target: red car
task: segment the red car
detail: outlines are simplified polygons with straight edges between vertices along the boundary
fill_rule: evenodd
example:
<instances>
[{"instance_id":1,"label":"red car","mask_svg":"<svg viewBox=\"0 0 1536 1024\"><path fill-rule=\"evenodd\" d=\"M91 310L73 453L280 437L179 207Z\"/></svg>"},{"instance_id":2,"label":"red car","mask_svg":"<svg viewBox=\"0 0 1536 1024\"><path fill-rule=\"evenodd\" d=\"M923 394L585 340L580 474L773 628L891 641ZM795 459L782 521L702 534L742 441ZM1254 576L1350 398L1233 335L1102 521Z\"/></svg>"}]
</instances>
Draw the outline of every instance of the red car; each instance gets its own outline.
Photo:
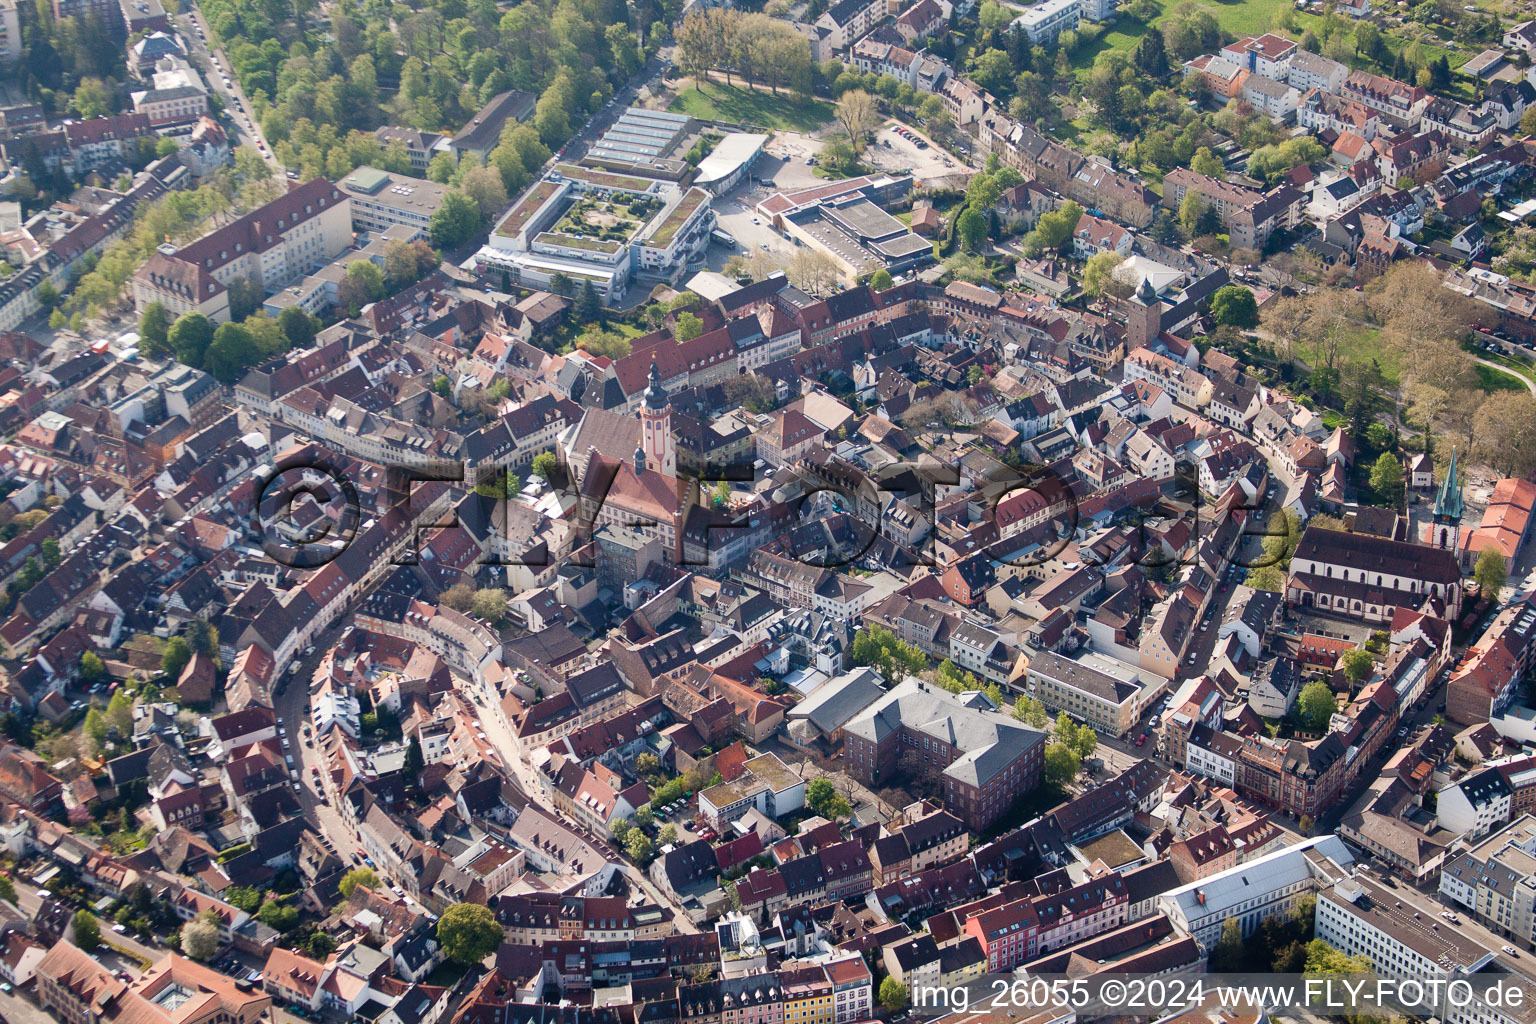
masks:
<instances>
[{"instance_id":1,"label":"red car","mask_svg":"<svg viewBox=\"0 0 1536 1024\"><path fill-rule=\"evenodd\" d=\"M1144 733L1137 738L1135 745L1139 747L1145 744L1147 736Z\"/></svg>"}]
</instances>

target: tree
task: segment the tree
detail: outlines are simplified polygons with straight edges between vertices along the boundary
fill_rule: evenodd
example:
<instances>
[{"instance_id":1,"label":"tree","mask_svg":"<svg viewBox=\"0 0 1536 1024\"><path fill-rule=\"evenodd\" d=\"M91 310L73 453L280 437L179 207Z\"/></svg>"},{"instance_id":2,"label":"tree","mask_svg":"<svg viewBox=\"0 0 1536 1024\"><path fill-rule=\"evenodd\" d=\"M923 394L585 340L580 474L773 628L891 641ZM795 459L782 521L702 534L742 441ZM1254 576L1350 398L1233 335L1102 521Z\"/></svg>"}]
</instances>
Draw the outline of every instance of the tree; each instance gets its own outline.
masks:
<instances>
[{"instance_id":1,"label":"tree","mask_svg":"<svg viewBox=\"0 0 1536 1024\"><path fill-rule=\"evenodd\" d=\"M882 291L890 289L893 285L893 281L891 275L888 270L884 268L880 268L871 276L869 284L871 289L878 291Z\"/></svg>"},{"instance_id":2,"label":"tree","mask_svg":"<svg viewBox=\"0 0 1536 1024\"><path fill-rule=\"evenodd\" d=\"M88 910L83 909L76 912L72 920L72 925L75 945L87 953L94 951L100 944L100 929L98 920L93 913Z\"/></svg>"},{"instance_id":3,"label":"tree","mask_svg":"<svg viewBox=\"0 0 1536 1024\"><path fill-rule=\"evenodd\" d=\"M856 155L861 155L868 144L870 135L878 123L878 113L874 97L861 88L843 94L837 101L836 119L852 145Z\"/></svg>"},{"instance_id":4,"label":"tree","mask_svg":"<svg viewBox=\"0 0 1536 1024\"><path fill-rule=\"evenodd\" d=\"M1474 416L1472 434L1476 453L1506 476L1525 477L1536 467L1536 399L1526 390L1502 391L1490 394Z\"/></svg>"},{"instance_id":5,"label":"tree","mask_svg":"<svg viewBox=\"0 0 1536 1024\"><path fill-rule=\"evenodd\" d=\"M1370 485L1378 499L1378 503L1391 507L1397 507L1401 502L1403 493L1404 475L1401 463L1389 452L1383 452L1374 463L1370 472Z\"/></svg>"},{"instance_id":6,"label":"tree","mask_svg":"<svg viewBox=\"0 0 1536 1024\"><path fill-rule=\"evenodd\" d=\"M703 332L703 322L698 316L690 312L685 311L678 314L675 324L674 335L679 342L691 340L700 336Z\"/></svg>"},{"instance_id":7,"label":"tree","mask_svg":"<svg viewBox=\"0 0 1536 1024\"><path fill-rule=\"evenodd\" d=\"M1077 726L1069 744L1081 760L1085 760L1092 757L1097 747L1097 735L1091 727L1085 724Z\"/></svg>"},{"instance_id":8,"label":"tree","mask_svg":"<svg viewBox=\"0 0 1536 1024\"><path fill-rule=\"evenodd\" d=\"M476 591L470 610L475 617L494 623L500 622L505 616L507 610L508 596L504 589L491 587Z\"/></svg>"},{"instance_id":9,"label":"tree","mask_svg":"<svg viewBox=\"0 0 1536 1024\"><path fill-rule=\"evenodd\" d=\"M614 359L622 358L630 353L631 348L629 340L616 332L597 329L592 329L583 333L576 341L576 347L596 356L607 356Z\"/></svg>"},{"instance_id":10,"label":"tree","mask_svg":"<svg viewBox=\"0 0 1536 1024\"><path fill-rule=\"evenodd\" d=\"M1241 969L1246 955L1246 947L1238 920L1232 916L1224 920L1219 938L1210 955L1209 967L1212 972L1233 972Z\"/></svg>"},{"instance_id":11,"label":"tree","mask_svg":"<svg viewBox=\"0 0 1536 1024\"><path fill-rule=\"evenodd\" d=\"M1507 565L1504 556L1492 546L1487 546L1480 552L1474 567L1474 578L1478 584L1480 594L1492 603L1496 603L1507 580Z\"/></svg>"},{"instance_id":12,"label":"tree","mask_svg":"<svg viewBox=\"0 0 1536 1024\"><path fill-rule=\"evenodd\" d=\"M146 355L157 356L170 351L169 339L169 331L173 321L169 311L162 302L154 301L146 306L140 320L140 348Z\"/></svg>"},{"instance_id":13,"label":"tree","mask_svg":"<svg viewBox=\"0 0 1536 1024\"><path fill-rule=\"evenodd\" d=\"M377 889L379 881L377 874L374 870L365 866L360 866L346 872L338 882L338 889L344 898L350 899L355 889L360 886L370 889Z\"/></svg>"},{"instance_id":14,"label":"tree","mask_svg":"<svg viewBox=\"0 0 1536 1024\"><path fill-rule=\"evenodd\" d=\"M305 349L312 345L316 335L316 323L313 317L299 306L290 306L283 309L277 318L277 325L292 349Z\"/></svg>"},{"instance_id":15,"label":"tree","mask_svg":"<svg viewBox=\"0 0 1536 1024\"><path fill-rule=\"evenodd\" d=\"M897 682L906 675L917 673L928 666L928 657L920 648L902 641L884 627L876 625L866 627L856 632L849 652L855 666L871 666L889 682Z\"/></svg>"},{"instance_id":16,"label":"tree","mask_svg":"<svg viewBox=\"0 0 1536 1024\"><path fill-rule=\"evenodd\" d=\"M202 367L222 383L234 384L247 369L262 362L263 354L251 331L242 324L226 323L218 327L204 355ZM368 265L363 260L351 266Z\"/></svg>"},{"instance_id":17,"label":"tree","mask_svg":"<svg viewBox=\"0 0 1536 1024\"><path fill-rule=\"evenodd\" d=\"M461 191L452 191L445 194L438 210L434 212L429 223L429 235L433 246L446 250L455 249L467 242L481 226L481 208L476 201Z\"/></svg>"},{"instance_id":18,"label":"tree","mask_svg":"<svg viewBox=\"0 0 1536 1024\"><path fill-rule=\"evenodd\" d=\"M554 481L559 465L558 455L551 451L546 451L534 456L531 465L532 474L541 477L547 481Z\"/></svg>"},{"instance_id":19,"label":"tree","mask_svg":"<svg viewBox=\"0 0 1536 1024\"><path fill-rule=\"evenodd\" d=\"M1536 134L1536 105L1527 109L1522 115L1519 124L1521 134L1526 136Z\"/></svg>"},{"instance_id":20,"label":"tree","mask_svg":"<svg viewBox=\"0 0 1536 1024\"><path fill-rule=\"evenodd\" d=\"M178 678L192 655L190 647L182 637L172 637L166 644L162 654L161 664L163 672L173 679Z\"/></svg>"},{"instance_id":21,"label":"tree","mask_svg":"<svg viewBox=\"0 0 1536 1024\"><path fill-rule=\"evenodd\" d=\"M988 233L987 221L983 213L973 206L967 206L957 219L956 228L963 247L967 252L976 252L985 246Z\"/></svg>"},{"instance_id":22,"label":"tree","mask_svg":"<svg viewBox=\"0 0 1536 1024\"><path fill-rule=\"evenodd\" d=\"M1216 291L1212 297L1211 306L1211 314L1216 323L1229 325L1240 328L1252 328L1258 326L1259 318L1255 297L1252 291L1245 287L1237 285L1226 285Z\"/></svg>"},{"instance_id":23,"label":"tree","mask_svg":"<svg viewBox=\"0 0 1536 1024\"><path fill-rule=\"evenodd\" d=\"M1315 732L1324 732L1332 716L1337 710L1337 700L1333 691L1325 681L1313 680L1302 688L1296 702L1299 717L1309 730Z\"/></svg>"},{"instance_id":24,"label":"tree","mask_svg":"<svg viewBox=\"0 0 1536 1024\"><path fill-rule=\"evenodd\" d=\"M603 306L599 295L591 280L584 279L575 299L573 310L574 318L576 322L583 325L603 322Z\"/></svg>"},{"instance_id":25,"label":"tree","mask_svg":"<svg viewBox=\"0 0 1536 1024\"><path fill-rule=\"evenodd\" d=\"M1225 172L1225 164L1210 148L1201 146L1191 158L1190 167L1194 172L1219 180L1223 179Z\"/></svg>"},{"instance_id":26,"label":"tree","mask_svg":"<svg viewBox=\"0 0 1536 1024\"><path fill-rule=\"evenodd\" d=\"M1057 209L1041 215L1032 234L1042 248L1048 250L1056 250L1062 248L1070 239L1084 210L1075 202L1069 200Z\"/></svg>"},{"instance_id":27,"label":"tree","mask_svg":"<svg viewBox=\"0 0 1536 1024\"><path fill-rule=\"evenodd\" d=\"M785 269L787 279L796 287L818 297L823 297L841 289L842 272L838 263L827 253L818 248L802 246L796 248Z\"/></svg>"},{"instance_id":28,"label":"tree","mask_svg":"<svg viewBox=\"0 0 1536 1024\"><path fill-rule=\"evenodd\" d=\"M384 298L387 293L384 278L384 272L375 264L367 260L357 260L347 266L343 280L338 286L338 304L344 308L362 307Z\"/></svg>"},{"instance_id":29,"label":"tree","mask_svg":"<svg viewBox=\"0 0 1536 1024\"><path fill-rule=\"evenodd\" d=\"M178 361L190 366L199 367L203 365L204 356L213 338L215 328L211 320L202 313L188 312L179 317L172 325L168 334L168 343Z\"/></svg>"},{"instance_id":30,"label":"tree","mask_svg":"<svg viewBox=\"0 0 1536 1024\"><path fill-rule=\"evenodd\" d=\"M1370 677L1373 673L1375 664L1374 659L1370 652L1360 648L1345 653L1340 660L1341 665L1346 676L1352 684L1358 685Z\"/></svg>"},{"instance_id":31,"label":"tree","mask_svg":"<svg viewBox=\"0 0 1536 1024\"><path fill-rule=\"evenodd\" d=\"M1132 56L1138 70L1151 78L1160 78L1167 73L1168 63L1164 38L1161 30L1155 27L1148 27Z\"/></svg>"},{"instance_id":32,"label":"tree","mask_svg":"<svg viewBox=\"0 0 1536 1024\"><path fill-rule=\"evenodd\" d=\"M0 874L0 898L15 905L18 898L14 884L11 878L7 875Z\"/></svg>"},{"instance_id":33,"label":"tree","mask_svg":"<svg viewBox=\"0 0 1536 1024\"><path fill-rule=\"evenodd\" d=\"M463 175L459 189L476 204L481 220L488 220L496 216L508 203L507 189L499 171L492 167L482 166L471 169Z\"/></svg>"},{"instance_id":34,"label":"tree","mask_svg":"<svg viewBox=\"0 0 1536 1024\"><path fill-rule=\"evenodd\" d=\"M1085 294L1094 299L1108 298L1119 284L1114 274L1124 262L1124 257L1115 251L1105 251L1092 255L1086 263L1082 280L1082 288Z\"/></svg>"},{"instance_id":35,"label":"tree","mask_svg":"<svg viewBox=\"0 0 1536 1024\"><path fill-rule=\"evenodd\" d=\"M82 726L84 734L90 741L95 752L99 754L106 750L109 732L109 728L104 715L98 708L92 707L87 712Z\"/></svg>"},{"instance_id":36,"label":"tree","mask_svg":"<svg viewBox=\"0 0 1536 1024\"><path fill-rule=\"evenodd\" d=\"M82 654L79 665L79 672L82 683L89 687L99 684L106 678L107 673L102 659L93 651L87 651Z\"/></svg>"},{"instance_id":37,"label":"tree","mask_svg":"<svg viewBox=\"0 0 1536 1024\"><path fill-rule=\"evenodd\" d=\"M271 896L263 902L256 916L259 921L278 932L286 933L291 931L297 926L300 915L298 909L285 903L280 899Z\"/></svg>"},{"instance_id":38,"label":"tree","mask_svg":"<svg viewBox=\"0 0 1536 1024\"><path fill-rule=\"evenodd\" d=\"M670 823L662 826L658 833L658 842L663 846L671 845L677 842L678 835L676 826Z\"/></svg>"},{"instance_id":39,"label":"tree","mask_svg":"<svg viewBox=\"0 0 1536 1024\"><path fill-rule=\"evenodd\" d=\"M447 908L437 922L436 935L444 954L456 963L467 967L478 963L497 949L503 940L504 933L493 912L485 905L458 903Z\"/></svg>"},{"instance_id":40,"label":"tree","mask_svg":"<svg viewBox=\"0 0 1536 1024\"><path fill-rule=\"evenodd\" d=\"M1044 755L1044 776L1047 782L1058 786L1067 784L1075 779L1080 769L1080 759L1077 753L1065 743L1055 740L1047 745Z\"/></svg>"},{"instance_id":41,"label":"tree","mask_svg":"<svg viewBox=\"0 0 1536 1024\"><path fill-rule=\"evenodd\" d=\"M1180 204L1178 215L1179 224L1190 238L1213 233L1219 226L1219 218L1215 210L1207 205L1194 190L1189 190Z\"/></svg>"},{"instance_id":42,"label":"tree","mask_svg":"<svg viewBox=\"0 0 1536 1024\"><path fill-rule=\"evenodd\" d=\"M468 612L472 605L476 591L469 583L458 583L439 594L439 602L454 610L461 612Z\"/></svg>"},{"instance_id":43,"label":"tree","mask_svg":"<svg viewBox=\"0 0 1536 1024\"><path fill-rule=\"evenodd\" d=\"M183 953L192 959L202 961L210 960L219 949L221 940L216 917L210 911L206 911L182 926L180 933L180 946Z\"/></svg>"},{"instance_id":44,"label":"tree","mask_svg":"<svg viewBox=\"0 0 1536 1024\"><path fill-rule=\"evenodd\" d=\"M109 725L116 730L120 736L126 737L132 735L133 723L133 702L123 689L116 690L107 706L106 717Z\"/></svg>"},{"instance_id":45,"label":"tree","mask_svg":"<svg viewBox=\"0 0 1536 1024\"><path fill-rule=\"evenodd\" d=\"M632 829L624 842L625 851L631 860L641 867L647 866L654 857L654 845L649 837L641 829Z\"/></svg>"},{"instance_id":46,"label":"tree","mask_svg":"<svg viewBox=\"0 0 1536 1024\"><path fill-rule=\"evenodd\" d=\"M1167 47L1175 59L1181 62L1192 58L1201 53L1213 52L1219 48L1221 37L1221 28L1210 8L1193 0L1181 0L1165 17L1160 27Z\"/></svg>"},{"instance_id":47,"label":"tree","mask_svg":"<svg viewBox=\"0 0 1536 1024\"><path fill-rule=\"evenodd\" d=\"M1033 728L1042 730L1047 727L1049 721L1047 711L1038 699L1025 695L1020 695L1015 702L1013 716Z\"/></svg>"},{"instance_id":48,"label":"tree","mask_svg":"<svg viewBox=\"0 0 1536 1024\"><path fill-rule=\"evenodd\" d=\"M881 983L879 991L879 1000L889 1013L896 1014L907 1006L910 991L906 985L894 977L888 975Z\"/></svg>"},{"instance_id":49,"label":"tree","mask_svg":"<svg viewBox=\"0 0 1536 1024\"><path fill-rule=\"evenodd\" d=\"M816 813L834 821L847 816L851 813L851 808L845 797L836 791L831 782L824 778L818 778L807 784L806 793L806 803Z\"/></svg>"}]
</instances>

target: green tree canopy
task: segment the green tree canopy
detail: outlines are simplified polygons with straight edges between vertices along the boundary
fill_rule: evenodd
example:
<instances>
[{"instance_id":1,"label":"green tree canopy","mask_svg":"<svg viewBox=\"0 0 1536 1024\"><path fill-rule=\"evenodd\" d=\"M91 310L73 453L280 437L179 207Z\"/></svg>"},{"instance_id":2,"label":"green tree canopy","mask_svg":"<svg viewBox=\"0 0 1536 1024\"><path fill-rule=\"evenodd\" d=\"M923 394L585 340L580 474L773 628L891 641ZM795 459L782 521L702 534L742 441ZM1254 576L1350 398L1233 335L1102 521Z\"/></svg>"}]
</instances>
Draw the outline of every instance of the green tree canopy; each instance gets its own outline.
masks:
<instances>
[{"instance_id":1,"label":"green tree canopy","mask_svg":"<svg viewBox=\"0 0 1536 1024\"><path fill-rule=\"evenodd\" d=\"M197 312L187 312L175 320L168 333L168 342L178 361L199 368L203 366L204 355L213 339L215 327L212 321L206 316Z\"/></svg>"},{"instance_id":2,"label":"green tree canopy","mask_svg":"<svg viewBox=\"0 0 1536 1024\"><path fill-rule=\"evenodd\" d=\"M347 871L338 882L338 889L344 898L350 898L354 890L360 885L369 889L378 889L379 879L377 873L371 868L360 866Z\"/></svg>"},{"instance_id":3,"label":"green tree canopy","mask_svg":"<svg viewBox=\"0 0 1536 1024\"><path fill-rule=\"evenodd\" d=\"M1258 325L1259 319L1256 301L1253 292L1245 287L1237 285L1226 285L1216 291L1212 297L1211 306L1212 317L1217 323L1242 328L1252 328Z\"/></svg>"},{"instance_id":4,"label":"green tree canopy","mask_svg":"<svg viewBox=\"0 0 1536 1024\"><path fill-rule=\"evenodd\" d=\"M1311 732L1321 732L1326 729L1331 718L1338 708L1336 695L1326 682L1314 679L1303 687L1297 699L1297 711L1301 720Z\"/></svg>"},{"instance_id":5,"label":"green tree canopy","mask_svg":"<svg viewBox=\"0 0 1536 1024\"><path fill-rule=\"evenodd\" d=\"M1479 586L1480 595L1491 602L1497 602L1508 577L1506 560L1502 554L1492 546L1487 546L1480 552L1474 566L1473 576Z\"/></svg>"},{"instance_id":6,"label":"green tree canopy","mask_svg":"<svg viewBox=\"0 0 1536 1024\"><path fill-rule=\"evenodd\" d=\"M493 912L484 905L460 903L447 908L438 921L436 931L439 944L448 958L463 966L470 966L478 963L497 949L503 940L504 933Z\"/></svg>"},{"instance_id":7,"label":"green tree canopy","mask_svg":"<svg viewBox=\"0 0 1536 1024\"><path fill-rule=\"evenodd\" d=\"M140 320L140 348L146 355L157 356L170 351L169 332L173 322L170 312L163 303L155 301L146 306Z\"/></svg>"},{"instance_id":8,"label":"green tree canopy","mask_svg":"<svg viewBox=\"0 0 1536 1024\"><path fill-rule=\"evenodd\" d=\"M445 250L458 248L470 239L481 226L481 209L474 199L459 191L453 191L445 194L437 211L432 215L429 225L429 233L432 245Z\"/></svg>"},{"instance_id":9,"label":"green tree canopy","mask_svg":"<svg viewBox=\"0 0 1536 1024\"><path fill-rule=\"evenodd\" d=\"M91 911L83 909L76 912L72 919L74 944L82 950L88 952L94 951L100 944L100 929L98 920Z\"/></svg>"}]
</instances>

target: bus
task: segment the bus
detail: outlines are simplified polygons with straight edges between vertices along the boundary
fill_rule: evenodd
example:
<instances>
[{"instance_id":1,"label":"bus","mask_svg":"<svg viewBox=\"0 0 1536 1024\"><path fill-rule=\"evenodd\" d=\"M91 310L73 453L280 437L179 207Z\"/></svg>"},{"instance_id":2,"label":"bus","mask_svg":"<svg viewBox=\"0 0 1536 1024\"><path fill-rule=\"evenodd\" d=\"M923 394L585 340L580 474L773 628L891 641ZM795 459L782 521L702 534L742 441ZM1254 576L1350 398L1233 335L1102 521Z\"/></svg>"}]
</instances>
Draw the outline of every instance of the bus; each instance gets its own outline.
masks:
<instances>
[{"instance_id":1,"label":"bus","mask_svg":"<svg viewBox=\"0 0 1536 1024\"><path fill-rule=\"evenodd\" d=\"M712 240L727 249L734 249L738 246L735 238L727 232L717 228L711 231L711 236Z\"/></svg>"}]
</instances>

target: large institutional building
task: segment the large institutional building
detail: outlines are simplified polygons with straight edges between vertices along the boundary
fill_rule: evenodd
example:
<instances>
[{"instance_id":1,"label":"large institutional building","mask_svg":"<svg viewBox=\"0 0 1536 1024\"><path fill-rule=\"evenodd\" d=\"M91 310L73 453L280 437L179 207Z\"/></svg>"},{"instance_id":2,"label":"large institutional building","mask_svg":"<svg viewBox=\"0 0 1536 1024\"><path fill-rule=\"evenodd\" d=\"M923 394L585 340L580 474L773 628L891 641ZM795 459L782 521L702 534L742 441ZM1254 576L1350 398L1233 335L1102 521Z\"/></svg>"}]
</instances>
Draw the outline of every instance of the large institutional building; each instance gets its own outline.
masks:
<instances>
[{"instance_id":1,"label":"large institutional building","mask_svg":"<svg viewBox=\"0 0 1536 1024\"><path fill-rule=\"evenodd\" d=\"M269 295L336 257L353 242L349 196L320 177L294 188L262 207L178 250L165 245L135 273L132 286L136 308L141 311L152 302L161 301L175 317L190 311L199 311L219 323L231 320L228 285L240 278L252 279Z\"/></svg>"}]
</instances>

